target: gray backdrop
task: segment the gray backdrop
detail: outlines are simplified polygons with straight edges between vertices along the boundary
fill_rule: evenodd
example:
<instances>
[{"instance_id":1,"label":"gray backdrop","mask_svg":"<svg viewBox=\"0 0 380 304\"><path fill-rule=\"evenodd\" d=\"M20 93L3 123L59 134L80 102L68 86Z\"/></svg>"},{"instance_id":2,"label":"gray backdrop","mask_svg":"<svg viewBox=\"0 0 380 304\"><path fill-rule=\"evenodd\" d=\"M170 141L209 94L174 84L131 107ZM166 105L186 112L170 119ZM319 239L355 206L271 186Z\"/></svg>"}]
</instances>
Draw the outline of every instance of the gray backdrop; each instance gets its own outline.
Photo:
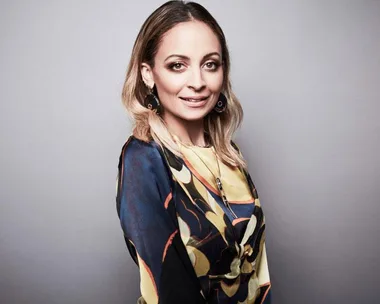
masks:
<instances>
[{"instance_id":1,"label":"gray backdrop","mask_svg":"<svg viewBox=\"0 0 380 304\"><path fill-rule=\"evenodd\" d=\"M267 220L267 250L275 303L375 303L380 294L377 284L379 265L380 166L378 158L380 145L380 125L378 117L380 109L380 1L305 1L211 1L201 1L213 13L225 31L231 52L233 86L245 109L244 123L236 138L248 160L251 174L259 192ZM0 80L1 116L0 303L96 303L125 304L134 303L139 294L138 271L126 249L115 208L115 185L119 152L130 131L130 124L121 104L120 93L133 42L143 21L163 1L31 1L0 1Z\"/></svg>"}]
</instances>

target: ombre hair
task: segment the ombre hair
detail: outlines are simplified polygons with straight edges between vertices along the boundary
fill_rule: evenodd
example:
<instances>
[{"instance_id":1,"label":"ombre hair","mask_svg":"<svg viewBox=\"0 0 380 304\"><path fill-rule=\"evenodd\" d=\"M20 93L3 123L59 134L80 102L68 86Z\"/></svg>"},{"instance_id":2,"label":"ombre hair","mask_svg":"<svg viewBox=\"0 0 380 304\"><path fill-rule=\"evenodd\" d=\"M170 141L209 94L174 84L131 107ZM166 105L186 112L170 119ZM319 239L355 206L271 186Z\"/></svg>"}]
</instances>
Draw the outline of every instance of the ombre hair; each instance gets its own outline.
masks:
<instances>
[{"instance_id":1,"label":"ombre hair","mask_svg":"<svg viewBox=\"0 0 380 304\"><path fill-rule=\"evenodd\" d=\"M209 135L210 142L223 162L231 166L248 167L240 151L236 150L232 144L232 137L241 124L243 117L243 111L240 103L232 91L229 75L230 71L230 58L224 33L215 19L203 6L195 2L173 1L168 1L153 12L147 19L142 26L134 44L122 93L122 101L133 121L133 134L136 138L148 142L152 139L160 145L164 146L177 156L182 156L179 148L169 131L164 120L158 114L143 106L145 97L149 92L143 81L141 74L141 63L147 63L152 69L155 63L154 59L164 34L179 23L196 20L207 24L217 36L221 46L223 71L224 75L222 90L227 99L227 109L221 113L212 111L205 116L204 120L205 132Z\"/></svg>"}]
</instances>

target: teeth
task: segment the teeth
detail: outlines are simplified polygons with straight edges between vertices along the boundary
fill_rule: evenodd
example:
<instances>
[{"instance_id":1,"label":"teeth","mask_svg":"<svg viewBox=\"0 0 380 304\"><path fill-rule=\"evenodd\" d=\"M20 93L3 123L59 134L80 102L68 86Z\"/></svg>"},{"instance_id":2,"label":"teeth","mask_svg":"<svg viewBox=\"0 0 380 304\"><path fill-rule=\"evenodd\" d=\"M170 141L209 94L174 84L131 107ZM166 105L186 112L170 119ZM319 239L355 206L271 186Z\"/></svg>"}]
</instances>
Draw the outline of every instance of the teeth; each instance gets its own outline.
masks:
<instances>
[{"instance_id":1,"label":"teeth","mask_svg":"<svg viewBox=\"0 0 380 304\"><path fill-rule=\"evenodd\" d=\"M204 99L188 99L184 98L184 100L192 102L197 102L202 100Z\"/></svg>"}]
</instances>

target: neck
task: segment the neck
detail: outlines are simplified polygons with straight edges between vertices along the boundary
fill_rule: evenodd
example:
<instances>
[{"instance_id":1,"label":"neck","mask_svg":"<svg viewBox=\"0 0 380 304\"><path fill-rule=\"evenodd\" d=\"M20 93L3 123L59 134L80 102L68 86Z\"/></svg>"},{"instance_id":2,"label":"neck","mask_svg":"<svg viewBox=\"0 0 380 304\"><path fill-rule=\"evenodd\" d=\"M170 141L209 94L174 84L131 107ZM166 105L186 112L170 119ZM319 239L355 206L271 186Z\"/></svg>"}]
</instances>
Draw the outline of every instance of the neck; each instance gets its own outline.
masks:
<instances>
[{"instance_id":1,"label":"neck","mask_svg":"<svg viewBox=\"0 0 380 304\"><path fill-rule=\"evenodd\" d=\"M177 136L182 143L189 145L206 146L207 144L204 133L204 119L193 121L183 120L179 121L178 118L176 120L168 119L164 118L169 132Z\"/></svg>"}]
</instances>

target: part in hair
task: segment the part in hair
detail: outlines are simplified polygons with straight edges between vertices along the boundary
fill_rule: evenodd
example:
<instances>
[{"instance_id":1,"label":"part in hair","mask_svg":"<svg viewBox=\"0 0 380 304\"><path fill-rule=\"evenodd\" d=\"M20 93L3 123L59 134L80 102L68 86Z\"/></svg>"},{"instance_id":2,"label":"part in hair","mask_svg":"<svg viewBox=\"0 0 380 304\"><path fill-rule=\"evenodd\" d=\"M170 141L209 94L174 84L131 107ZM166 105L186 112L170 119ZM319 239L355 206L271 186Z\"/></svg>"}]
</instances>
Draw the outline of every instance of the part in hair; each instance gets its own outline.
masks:
<instances>
[{"instance_id":1,"label":"part in hair","mask_svg":"<svg viewBox=\"0 0 380 304\"><path fill-rule=\"evenodd\" d=\"M168 1L154 11L147 19L142 26L134 44L122 93L122 101L133 121L133 135L141 140L148 142L152 140L156 141L160 146L164 146L180 158L182 155L177 145L169 132L165 122L159 115L143 106L144 99L148 92L141 75L141 63L146 62L152 69L155 63L154 59L164 34L179 23L197 20L205 23L211 28L218 38L221 46L224 77L222 91L227 98L227 109L222 113L210 112L205 118L205 131L209 136L210 140L218 155L224 163L233 166L248 167L241 153L234 148L231 143L234 134L241 124L243 117L243 111L240 103L232 91L229 75L230 71L230 58L224 33L215 19L203 6L195 2L173 1Z\"/></svg>"}]
</instances>

